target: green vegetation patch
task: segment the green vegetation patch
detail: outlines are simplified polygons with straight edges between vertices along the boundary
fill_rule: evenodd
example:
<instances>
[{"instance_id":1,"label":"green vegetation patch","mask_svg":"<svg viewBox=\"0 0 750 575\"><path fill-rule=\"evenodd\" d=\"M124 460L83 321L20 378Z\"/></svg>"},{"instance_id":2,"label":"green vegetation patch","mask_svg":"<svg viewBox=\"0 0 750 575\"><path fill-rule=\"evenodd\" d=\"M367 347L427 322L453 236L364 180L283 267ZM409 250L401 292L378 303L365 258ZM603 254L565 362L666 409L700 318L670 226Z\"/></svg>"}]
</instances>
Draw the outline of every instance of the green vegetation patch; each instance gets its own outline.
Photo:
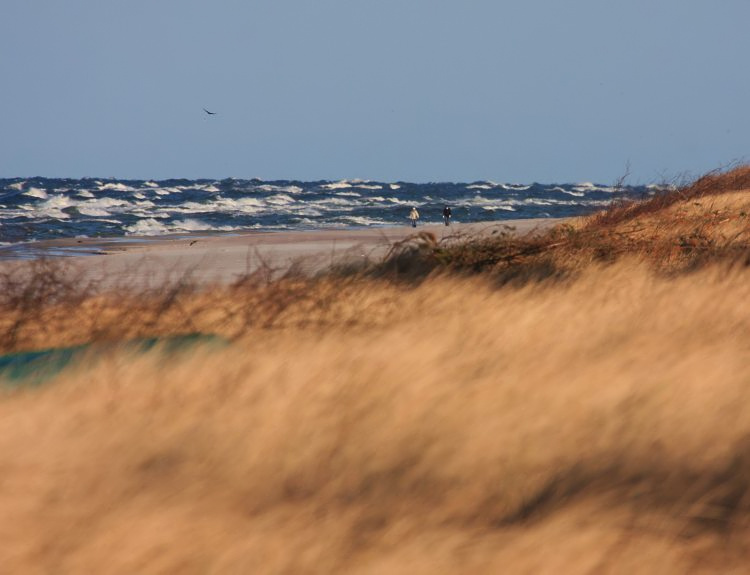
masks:
<instances>
[{"instance_id":1,"label":"green vegetation patch","mask_svg":"<svg viewBox=\"0 0 750 575\"><path fill-rule=\"evenodd\" d=\"M226 339L212 334L191 333L176 336L141 338L116 343L91 343L77 346L11 353L0 356L0 381L12 385L30 384L34 385L42 383L57 375L68 366L84 357L92 358L116 349L132 353L144 353L156 348L162 354L172 356L190 349L199 344L208 344L214 347L223 347L229 343Z\"/></svg>"}]
</instances>

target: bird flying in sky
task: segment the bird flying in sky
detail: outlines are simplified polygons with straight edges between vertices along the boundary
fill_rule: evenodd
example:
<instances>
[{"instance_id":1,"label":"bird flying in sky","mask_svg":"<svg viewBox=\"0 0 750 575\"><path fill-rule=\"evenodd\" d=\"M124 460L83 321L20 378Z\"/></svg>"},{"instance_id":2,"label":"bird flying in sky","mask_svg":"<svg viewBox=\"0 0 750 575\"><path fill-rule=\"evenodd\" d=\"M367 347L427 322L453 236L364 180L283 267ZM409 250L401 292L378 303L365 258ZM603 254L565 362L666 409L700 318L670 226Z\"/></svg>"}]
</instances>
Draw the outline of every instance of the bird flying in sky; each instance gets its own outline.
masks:
<instances>
[{"instance_id":1,"label":"bird flying in sky","mask_svg":"<svg viewBox=\"0 0 750 575\"><path fill-rule=\"evenodd\" d=\"M203 108L204 112L209 115L216 115L216 113L214 112L208 111L207 109Z\"/></svg>"}]
</instances>

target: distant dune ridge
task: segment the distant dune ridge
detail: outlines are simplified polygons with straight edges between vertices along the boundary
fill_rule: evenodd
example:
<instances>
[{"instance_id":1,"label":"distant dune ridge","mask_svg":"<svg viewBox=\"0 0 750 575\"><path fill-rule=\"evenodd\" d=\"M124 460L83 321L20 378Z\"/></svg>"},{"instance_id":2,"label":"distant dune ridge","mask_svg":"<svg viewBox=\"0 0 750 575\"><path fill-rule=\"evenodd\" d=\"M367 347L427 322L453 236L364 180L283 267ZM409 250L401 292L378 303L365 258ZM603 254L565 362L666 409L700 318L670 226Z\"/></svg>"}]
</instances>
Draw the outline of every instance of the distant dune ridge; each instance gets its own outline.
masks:
<instances>
[{"instance_id":1,"label":"distant dune ridge","mask_svg":"<svg viewBox=\"0 0 750 575\"><path fill-rule=\"evenodd\" d=\"M640 203L623 203L597 215L526 235L505 232L447 242L425 235L398 243L384 259L343 265L314 278L293 271L278 280L259 270L233 284L209 289L177 281L144 292L90 293L51 261L37 263L32 277L7 271L0 274L0 349L4 352L191 332L220 334L234 342L225 348L201 347L181 356L109 350L65 370L55 380L38 387L7 388L0 399L0 566L9 573L741 573L750 558L750 169L741 166Z\"/></svg>"}]
</instances>

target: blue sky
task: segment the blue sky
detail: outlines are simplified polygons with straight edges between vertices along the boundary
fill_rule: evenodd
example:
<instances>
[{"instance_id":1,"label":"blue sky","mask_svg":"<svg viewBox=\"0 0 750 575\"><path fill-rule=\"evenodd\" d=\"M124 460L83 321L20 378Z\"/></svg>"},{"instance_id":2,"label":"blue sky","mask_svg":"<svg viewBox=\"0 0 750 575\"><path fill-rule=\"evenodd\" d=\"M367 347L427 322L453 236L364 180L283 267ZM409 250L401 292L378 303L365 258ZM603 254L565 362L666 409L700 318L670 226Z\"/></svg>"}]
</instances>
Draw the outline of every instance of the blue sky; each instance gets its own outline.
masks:
<instances>
[{"instance_id":1,"label":"blue sky","mask_svg":"<svg viewBox=\"0 0 750 575\"><path fill-rule=\"evenodd\" d=\"M425 182L489 180L525 182L615 181L630 164L630 183L650 183L688 172L695 174L747 156L750 141L749 2L745 0L629 0L493 0L2 0L0 7L0 177L24 176L149 178L248 177L303 180L353 178ZM206 117L202 107L218 113Z\"/></svg>"}]
</instances>

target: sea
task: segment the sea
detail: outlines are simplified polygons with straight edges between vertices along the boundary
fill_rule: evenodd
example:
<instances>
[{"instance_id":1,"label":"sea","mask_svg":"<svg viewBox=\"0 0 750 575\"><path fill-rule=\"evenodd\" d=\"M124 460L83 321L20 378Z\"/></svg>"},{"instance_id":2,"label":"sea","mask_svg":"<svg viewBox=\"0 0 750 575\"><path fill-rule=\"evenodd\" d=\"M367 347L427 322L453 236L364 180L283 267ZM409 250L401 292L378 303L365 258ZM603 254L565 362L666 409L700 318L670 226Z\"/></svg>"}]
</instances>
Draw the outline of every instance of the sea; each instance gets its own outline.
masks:
<instances>
[{"instance_id":1,"label":"sea","mask_svg":"<svg viewBox=\"0 0 750 575\"><path fill-rule=\"evenodd\" d=\"M65 179L36 177L0 179L0 247L61 238L100 238L157 237L167 234L330 229L353 229L370 227L407 225L410 208L415 205L421 214L420 223L441 223L443 207L449 205L455 222L503 221L511 219L568 217L582 215L605 208L614 201L643 198L658 192L657 186L611 186L591 183L547 184L520 184L479 181L464 183L436 182L432 183L384 182L361 180L322 181L265 181L257 179L179 179L157 180L105 179Z\"/></svg>"}]
</instances>

